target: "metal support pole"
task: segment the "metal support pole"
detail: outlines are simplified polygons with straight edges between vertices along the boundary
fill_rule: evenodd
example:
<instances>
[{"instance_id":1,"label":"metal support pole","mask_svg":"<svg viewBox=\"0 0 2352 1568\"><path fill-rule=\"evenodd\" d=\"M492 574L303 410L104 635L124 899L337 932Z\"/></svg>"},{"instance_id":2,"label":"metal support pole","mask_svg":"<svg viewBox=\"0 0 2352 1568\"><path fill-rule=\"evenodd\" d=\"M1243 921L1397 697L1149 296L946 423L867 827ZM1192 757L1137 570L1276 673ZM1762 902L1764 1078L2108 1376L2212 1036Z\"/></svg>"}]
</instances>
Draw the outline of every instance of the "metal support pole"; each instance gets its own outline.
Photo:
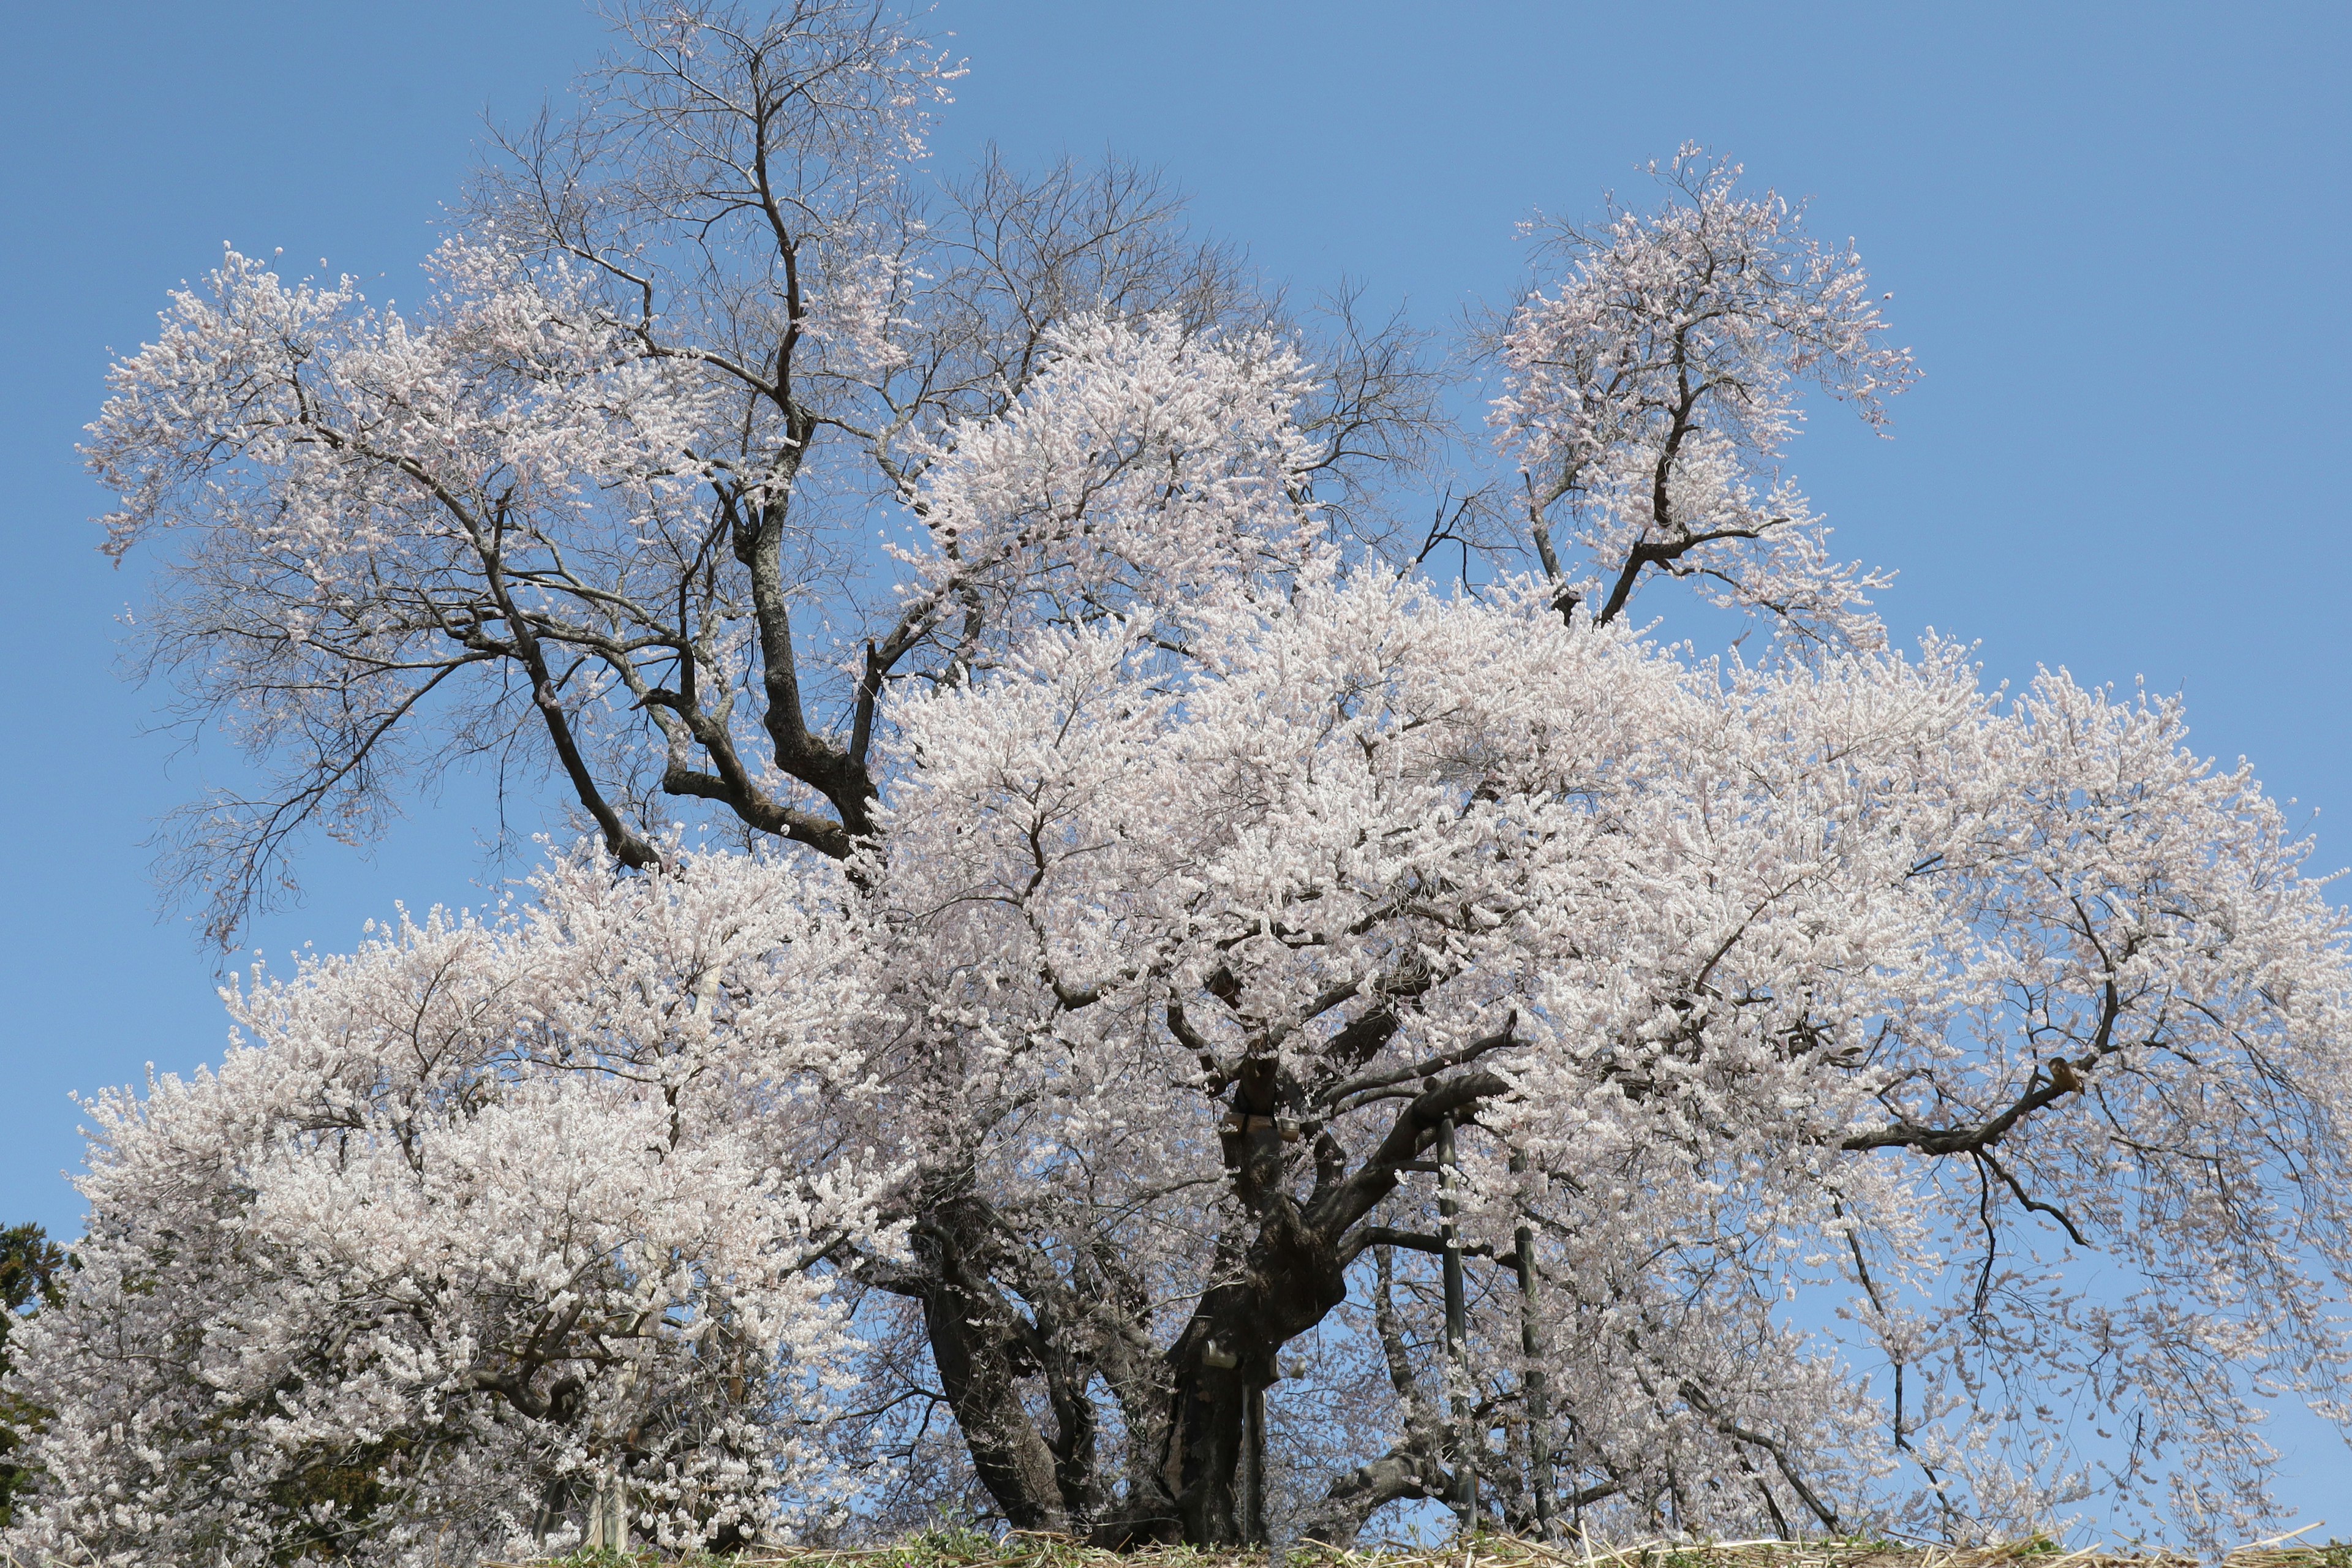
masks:
<instances>
[{"instance_id":1,"label":"metal support pole","mask_svg":"<svg viewBox=\"0 0 2352 1568\"><path fill-rule=\"evenodd\" d=\"M1439 1204L1448 1379L1452 1390L1453 1441L1456 1489L1454 1504L1462 1518L1465 1534L1475 1532L1477 1527L1477 1492L1475 1456L1479 1444L1471 1429L1474 1411L1469 1397L1466 1334L1466 1301L1462 1249L1455 1220L1458 1209L1454 1189L1458 1179L1452 1116L1438 1120L1436 1150L1440 1185Z\"/></svg>"},{"instance_id":2,"label":"metal support pole","mask_svg":"<svg viewBox=\"0 0 2352 1568\"><path fill-rule=\"evenodd\" d=\"M1270 1542L1266 1512L1266 1481L1265 1466L1266 1429L1265 1389L1253 1385L1245 1392L1243 1460L1243 1531L1244 1545L1264 1546Z\"/></svg>"},{"instance_id":3,"label":"metal support pole","mask_svg":"<svg viewBox=\"0 0 2352 1568\"><path fill-rule=\"evenodd\" d=\"M1528 1439L1529 1479L1538 1539L1549 1539L1551 1532L1551 1464L1547 1375L1542 1364L1543 1342L1532 1230L1523 1211L1515 1230L1515 1255L1520 1294L1522 1350L1527 1362L1523 1389ZM1524 1174L1528 1163L1523 1153L1513 1152L1509 1167L1515 1174Z\"/></svg>"}]
</instances>

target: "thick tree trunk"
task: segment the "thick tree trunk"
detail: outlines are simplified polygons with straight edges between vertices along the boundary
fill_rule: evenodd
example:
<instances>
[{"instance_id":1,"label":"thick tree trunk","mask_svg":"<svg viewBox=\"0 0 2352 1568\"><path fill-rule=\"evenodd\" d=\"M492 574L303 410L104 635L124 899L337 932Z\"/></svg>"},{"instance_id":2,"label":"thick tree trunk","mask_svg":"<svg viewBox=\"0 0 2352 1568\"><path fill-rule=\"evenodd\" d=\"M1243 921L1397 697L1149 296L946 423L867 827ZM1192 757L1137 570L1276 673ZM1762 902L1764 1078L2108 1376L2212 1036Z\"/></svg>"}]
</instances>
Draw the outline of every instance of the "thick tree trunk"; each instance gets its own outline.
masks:
<instances>
[{"instance_id":1,"label":"thick tree trunk","mask_svg":"<svg viewBox=\"0 0 2352 1568\"><path fill-rule=\"evenodd\" d=\"M1246 1118L1233 1152L1237 1186L1255 1222L1234 1276L1206 1291L1169 1358L1174 1370L1170 1439L1164 1471L1185 1542L1199 1545L1244 1544L1249 1521L1241 1517L1238 1480L1253 1398L1278 1379L1277 1354L1288 1342L1313 1328L1346 1300L1345 1264L1332 1240L1304 1218L1296 1201L1279 1187L1283 1148L1271 1118Z\"/></svg>"},{"instance_id":2,"label":"thick tree trunk","mask_svg":"<svg viewBox=\"0 0 2352 1568\"><path fill-rule=\"evenodd\" d=\"M1347 1300L1347 1266L1373 1235L1361 1222L1396 1186L1399 1171L1425 1153L1444 1118L1506 1087L1491 1075L1471 1074L1432 1086L1400 1110L1389 1135L1355 1167L1328 1131L1313 1141L1314 1192L1303 1201L1290 1190L1301 1151L1285 1140L1271 1083L1245 1071L1226 1129L1225 1161L1243 1215L1222 1242L1208 1287L1172 1347L1156 1355L1149 1343L1150 1298L1108 1243L1074 1265L1057 1265L1019 1237L1002 1234L986 1205L950 1198L929 1206L913 1233L919 1268L887 1287L921 1299L934 1362L980 1479L1015 1529L1083 1532L1097 1545L1118 1547L1144 1541L1212 1546L1244 1545L1255 1521L1244 1516L1241 1471L1252 1406L1278 1378L1278 1352ZM1438 1463L1434 1451L1400 1466L1376 1460L1334 1513L1334 1521L1412 1491ZM1095 1447L1095 1414L1087 1390L1098 1375L1121 1407L1127 1484L1115 1508ZM1024 1384L1039 1376L1059 1435L1049 1439L1024 1400ZM1436 1237L1399 1236L1401 1243L1435 1250Z\"/></svg>"},{"instance_id":3,"label":"thick tree trunk","mask_svg":"<svg viewBox=\"0 0 2352 1568\"><path fill-rule=\"evenodd\" d=\"M1433 1143L1445 1119L1507 1086L1488 1074L1465 1075L1432 1087L1404 1108L1384 1142L1349 1176L1345 1153L1326 1136L1315 1144L1315 1193L1303 1205L1288 1190L1286 1167L1293 1162L1281 1132L1276 1086L1245 1061L1239 1075L1223 1151L1235 1194L1250 1216L1250 1234L1198 1306L1168 1358L1172 1372L1169 1440L1163 1471L1183 1541L1199 1546L1241 1544L1244 1534L1236 1486L1251 1394L1276 1382L1278 1352L1288 1342L1312 1329L1347 1299L1345 1237L1396 1184L1398 1168Z\"/></svg>"},{"instance_id":4,"label":"thick tree trunk","mask_svg":"<svg viewBox=\"0 0 2352 1568\"><path fill-rule=\"evenodd\" d=\"M915 1229L914 1246L927 1279L921 1300L932 1357L945 1393L963 1434L975 1472L1013 1529L1061 1532L1070 1528L1055 1452L1024 1408L1019 1379L1034 1370L1013 1309L977 1261L970 1215L952 1205L936 1211Z\"/></svg>"}]
</instances>

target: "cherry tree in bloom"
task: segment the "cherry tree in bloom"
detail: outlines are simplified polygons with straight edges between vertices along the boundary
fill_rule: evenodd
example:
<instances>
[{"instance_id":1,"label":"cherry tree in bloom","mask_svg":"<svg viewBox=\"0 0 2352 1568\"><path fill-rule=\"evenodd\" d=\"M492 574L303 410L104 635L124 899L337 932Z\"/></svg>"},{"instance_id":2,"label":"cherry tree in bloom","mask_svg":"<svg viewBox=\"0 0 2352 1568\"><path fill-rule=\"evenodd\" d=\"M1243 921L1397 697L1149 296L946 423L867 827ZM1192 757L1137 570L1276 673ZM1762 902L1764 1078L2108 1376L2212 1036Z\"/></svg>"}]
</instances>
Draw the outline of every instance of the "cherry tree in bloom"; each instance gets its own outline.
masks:
<instances>
[{"instance_id":1,"label":"cherry tree in bloom","mask_svg":"<svg viewBox=\"0 0 2352 1568\"><path fill-rule=\"evenodd\" d=\"M33 1560L275 1562L312 1551L387 1563L508 1554L576 1537L581 1500L624 1473L639 1531L669 1543L746 1538L770 1523L779 1466L827 1495L803 1434L856 1377L842 1302L811 1264L846 1238L887 1250L896 1239L877 1207L898 1174L869 1151L842 1147L807 1108L873 1088L839 1021L871 1016L862 945L803 878L724 856L625 882L593 854L560 861L540 879L531 909L499 921L404 921L357 952L228 994L241 1037L217 1068L94 1100L89 1218L69 1307L26 1325L22 1392L53 1415L38 1440L47 1500L11 1543Z\"/></svg>"},{"instance_id":2,"label":"cherry tree in bloom","mask_svg":"<svg viewBox=\"0 0 2352 1568\"><path fill-rule=\"evenodd\" d=\"M942 1258L990 1258L992 1280L949 1265L961 1332L1036 1342L1045 1398L1016 1412L998 1389L944 1385L999 1498L1044 1499L1036 1526L1165 1509L1213 1539L1254 1393L1284 1379L1283 1357L1353 1299L1380 1308L1358 1346L1391 1389L1386 1452L1360 1453L1360 1426L1317 1436L1358 1459L1295 1505L1298 1528L1337 1541L1397 1499L1479 1494L1516 1527L1560 1511L1716 1531L1886 1526L1970 1535L2032 1527L2083 1490L2060 1411L2112 1407L2136 1436L2093 1479L2104 1504L2216 1530L2260 1513L2250 1375L2333 1391L2345 1352L2329 1315L2347 1253L2341 1191L2347 981L2341 921L2297 870L2304 854L2250 778L2198 763L2169 707L2119 703L2051 675L2013 703L1985 695L1957 648L1750 668L1688 665L1609 628L1561 625L1543 586L1478 603L1374 577L1307 578L1224 616L1178 671L1143 616L1034 644L1024 668L901 709L904 780L886 796L887 896L923 940L908 960L940 1089L889 1100L927 1166L916 1236ZM1486 1258L1465 1352L1448 1373L1416 1344L1394 1255L1444 1253L1437 1187L1453 1182L1459 1249ZM1082 1410L1097 1378L1115 1402L1125 1490L1069 1488L1067 1462L1099 1440ZM1790 1321L1797 1292L1848 1300L1874 1367ZM2095 1253L2142 1282L2118 1300L2086 1300L2076 1271ZM926 1301L935 1281L877 1260L863 1277ZM1343 1390L1295 1390L1302 1412Z\"/></svg>"},{"instance_id":3,"label":"cherry tree in bloom","mask_svg":"<svg viewBox=\"0 0 2352 1568\"><path fill-rule=\"evenodd\" d=\"M252 787L197 805L176 829L216 935L280 889L299 836L375 832L412 772L482 756L549 779L589 837L498 921L435 918L235 998L245 1042L215 1071L99 1100L83 1273L26 1338L19 1392L48 1411L14 1545L66 1557L342 1551L397 1563L539 1548L613 1525L671 1544L909 1527L949 1510L1110 1542L1350 1538L1417 1499L1522 1531L1912 1531L1963 1539L2048 1526L2075 1508L2209 1542L2269 1516L2258 1398L2287 1391L2340 1408L2347 1235L2346 932L2252 774L2199 762L2176 708L2043 679L1992 693L1953 644L1896 654L1781 462L1812 385L1877 421L1910 377L1854 258L1696 150L1661 170L1663 205L1544 230L1535 286L1489 335L1495 478L1429 532L1494 549L1494 573L1447 586L1417 571L1400 520L1457 443L1409 331L1289 318L1130 171L931 177L920 135L952 69L876 9L811 1L777 16L646 8L574 120L518 133L407 311L232 253L118 369L89 455L122 499L110 545L162 552L150 668L247 748ZM1659 576L1759 618L1757 647L1717 660L1644 638L1627 608Z\"/></svg>"}]
</instances>

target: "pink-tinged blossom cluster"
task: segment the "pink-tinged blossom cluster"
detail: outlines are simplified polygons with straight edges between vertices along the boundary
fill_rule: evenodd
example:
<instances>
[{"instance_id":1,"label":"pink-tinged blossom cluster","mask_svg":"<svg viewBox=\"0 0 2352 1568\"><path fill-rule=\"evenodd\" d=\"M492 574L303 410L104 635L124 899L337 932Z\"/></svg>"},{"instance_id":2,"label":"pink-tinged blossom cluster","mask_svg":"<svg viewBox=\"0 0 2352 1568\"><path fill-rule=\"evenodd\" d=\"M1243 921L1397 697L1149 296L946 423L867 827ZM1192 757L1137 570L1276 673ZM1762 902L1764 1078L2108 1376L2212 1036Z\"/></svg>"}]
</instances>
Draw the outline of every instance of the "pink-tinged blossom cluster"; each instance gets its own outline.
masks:
<instances>
[{"instance_id":1,"label":"pink-tinged blossom cluster","mask_svg":"<svg viewBox=\"0 0 2352 1568\"><path fill-rule=\"evenodd\" d=\"M157 340L119 363L110 376L114 394L90 434L89 458L124 494L123 508L105 520L117 555L154 528L236 529L303 576L320 611L352 608L373 562L430 571L434 551L467 526L556 535L593 509L597 490L617 488L634 503L653 509L697 479L688 458L710 411L710 395L680 368L649 357L589 304L581 278L562 268L534 279L498 246L453 238L433 258L436 286L420 320L370 307L348 278L331 286L289 285L261 262L229 249L202 291L178 291ZM264 491L220 482L225 461Z\"/></svg>"},{"instance_id":2,"label":"pink-tinged blossom cluster","mask_svg":"<svg viewBox=\"0 0 2352 1568\"><path fill-rule=\"evenodd\" d=\"M1298 571L1322 536L1303 489L1313 445L1294 418L1300 397L1313 385L1293 346L1267 331L1205 342L1163 314L1131 322L1086 317L1049 337L1044 364L1016 402L996 417L955 422L928 447L923 477L908 500L927 532L924 550L902 552L911 579L901 590L919 616L958 616L956 645L968 660L1041 625L1078 626L1144 604L1173 616L1185 605Z\"/></svg>"},{"instance_id":3,"label":"pink-tinged blossom cluster","mask_svg":"<svg viewBox=\"0 0 2352 1568\"><path fill-rule=\"evenodd\" d=\"M496 921L404 920L357 952L228 994L241 1036L218 1067L95 1099L87 1235L69 1306L21 1331L19 1391L52 1415L39 1438L45 1499L10 1540L25 1561L274 1563L311 1551L382 1563L467 1561L578 1539L578 1496L625 1475L635 1529L671 1544L770 1527L779 1473L797 1477L796 1503L824 1507L824 1459L803 1433L854 1380L855 1342L816 1257L848 1238L888 1251L897 1241L874 1207L898 1173L867 1151L833 1142L816 1108L872 1090L844 1021L873 1018L862 953L837 913L836 885L726 856L624 883L587 855L552 865L530 911Z\"/></svg>"},{"instance_id":4,"label":"pink-tinged blossom cluster","mask_svg":"<svg viewBox=\"0 0 2352 1568\"><path fill-rule=\"evenodd\" d=\"M1598 229L1539 224L1544 256L1567 263L1566 276L1533 290L1507 322L1499 345L1506 385L1492 416L1504 448L1518 465L1522 503L1549 569L1601 620L1616 618L1648 570L1692 579L1715 603L1764 616L1781 635L1867 647L1884 641L1867 597L1890 579L1829 555L1825 529L1777 466L1801 419L1797 392L1809 382L1850 405L1874 426L1884 422L1884 403L1915 377L1909 354L1883 342L1885 326L1857 256L1821 246L1778 195L1747 196L1738 188L1739 169L1686 145L1659 177L1668 199L1655 214L1615 209Z\"/></svg>"}]
</instances>

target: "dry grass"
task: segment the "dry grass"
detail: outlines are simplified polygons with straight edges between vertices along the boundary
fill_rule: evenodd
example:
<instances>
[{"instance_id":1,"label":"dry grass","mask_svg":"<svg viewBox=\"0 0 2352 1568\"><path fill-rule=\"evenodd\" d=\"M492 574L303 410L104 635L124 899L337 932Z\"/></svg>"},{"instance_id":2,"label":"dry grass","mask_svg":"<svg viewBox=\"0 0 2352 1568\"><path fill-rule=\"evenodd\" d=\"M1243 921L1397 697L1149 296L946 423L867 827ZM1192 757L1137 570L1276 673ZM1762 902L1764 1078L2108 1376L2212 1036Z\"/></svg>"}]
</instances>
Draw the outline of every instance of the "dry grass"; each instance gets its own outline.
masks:
<instances>
[{"instance_id":1,"label":"dry grass","mask_svg":"<svg viewBox=\"0 0 2352 1568\"><path fill-rule=\"evenodd\" d=\"M1388 1543L1349 1552L1307 1542L1292 1547L1278 1565L1261 1552L1208 1552L1187 1547L1147 1547L1118 1553L1087 1547L1064 1538L1015 1532L999 1540L968 1531L938 1531L893 1545L864 1549L808 1547L765 1549L724 1560L728 1568L2200 1568L2200 1559L2176 1552L2110 1551L2101 1544L2071 1551L2046 1538L1986 1547L1916 1545L1871 1539L1705 1542L1661 1539L1622 1544L1585 1542L1544 1544L1499 1535L1443 1547ZM2221 1559L2224 1568L2352 1568L2352 1542L2307 1543L2314 1527L2242 1546ZM657 1559L607 1552L575 1555L558 1563L497 1565L490 1568L636 1568Z\"/></svg>"}]
</instances>

